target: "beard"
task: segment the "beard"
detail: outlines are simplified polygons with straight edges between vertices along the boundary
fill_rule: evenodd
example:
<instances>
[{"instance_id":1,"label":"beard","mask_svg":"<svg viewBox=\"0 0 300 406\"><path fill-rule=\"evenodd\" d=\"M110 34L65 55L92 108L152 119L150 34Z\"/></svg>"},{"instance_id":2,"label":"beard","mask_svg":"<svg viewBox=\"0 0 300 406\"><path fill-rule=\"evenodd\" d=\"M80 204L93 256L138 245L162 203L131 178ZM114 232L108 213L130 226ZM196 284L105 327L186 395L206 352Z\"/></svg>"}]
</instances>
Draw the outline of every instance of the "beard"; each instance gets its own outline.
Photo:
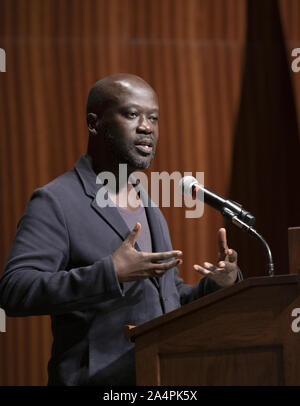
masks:
<instances>
[{"instance_id":1,"label":"beard","mask_svg":"<svg viewBox=\"0 0 300 406\"><path fill-rule=\"evenodd\" d=\"M118 139L113 135L108 132L104 135L106 143L108 152L111 157L112 162L116 165L123 164L127 164L129 173L139 169L147 169L150 165L154 158L156 150L156 143L153 143L151 154L145 156L141 154L137 151L133 142L128 145Z\"/></svg>"}]
</instances>

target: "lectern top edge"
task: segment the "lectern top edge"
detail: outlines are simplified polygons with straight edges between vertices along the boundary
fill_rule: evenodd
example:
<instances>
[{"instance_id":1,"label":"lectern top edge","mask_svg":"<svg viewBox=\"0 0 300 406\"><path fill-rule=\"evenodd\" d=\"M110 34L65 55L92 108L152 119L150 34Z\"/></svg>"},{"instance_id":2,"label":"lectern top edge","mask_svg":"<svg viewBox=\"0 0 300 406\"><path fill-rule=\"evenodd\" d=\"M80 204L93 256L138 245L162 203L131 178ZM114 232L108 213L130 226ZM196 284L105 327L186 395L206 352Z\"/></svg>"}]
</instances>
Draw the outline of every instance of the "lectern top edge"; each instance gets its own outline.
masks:
<instances>
[{"instance_id":1,"label":"lectern top edge","mask_svg":"<svg viewBox=\"0 0 300 406\"><path fill-rule=\"evenodd\" d=\"M148 332L149 331L173 320L179 318L203 308L211 305L223 299L237 294L244 290L250 289L254 287L262 287L275 285L296 284L300 287L300 275L296 274L289 274L285 275L279 275L271 277L267 276L259 277L251 277L241 281L230 287L221 289L204 297L200 298L177 309L152 320L135 327L131 326L124 326L124 330L125 336L128 341L134 342L137 337Z\"/></svg>"}]
</instances>

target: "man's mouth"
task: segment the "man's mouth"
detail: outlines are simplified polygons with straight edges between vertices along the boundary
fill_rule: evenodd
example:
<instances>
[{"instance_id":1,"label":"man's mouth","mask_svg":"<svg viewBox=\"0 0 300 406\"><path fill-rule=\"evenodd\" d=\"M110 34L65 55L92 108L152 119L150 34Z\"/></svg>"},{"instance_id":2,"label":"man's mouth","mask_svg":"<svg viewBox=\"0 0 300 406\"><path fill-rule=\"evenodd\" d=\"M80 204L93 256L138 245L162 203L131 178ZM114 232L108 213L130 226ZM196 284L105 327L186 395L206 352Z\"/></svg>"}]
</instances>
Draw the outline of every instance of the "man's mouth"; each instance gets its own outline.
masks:
<instances>
[{"instance_id":1,"label":"man's mouth","mask_svg":"<svg viewBox=\"0 0 300 406\"><path fill-rule=\"evenodd\" d=\"M138 141L135 145L136 149L140 152L145 155L147 155L151 154L153 149L153 145L152 142L148 141Z\"/></svg>"}]
</instances>

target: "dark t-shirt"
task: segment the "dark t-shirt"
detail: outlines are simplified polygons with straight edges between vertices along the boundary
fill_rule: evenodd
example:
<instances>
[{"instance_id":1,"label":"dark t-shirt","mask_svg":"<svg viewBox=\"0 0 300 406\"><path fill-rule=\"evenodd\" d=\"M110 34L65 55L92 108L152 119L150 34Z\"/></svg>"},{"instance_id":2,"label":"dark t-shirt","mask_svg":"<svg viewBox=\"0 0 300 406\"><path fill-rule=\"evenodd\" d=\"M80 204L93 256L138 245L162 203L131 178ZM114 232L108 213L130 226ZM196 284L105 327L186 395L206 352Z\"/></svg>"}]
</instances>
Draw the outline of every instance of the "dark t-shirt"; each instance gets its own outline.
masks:
<instances>
[{"instance_id":1,"label":"dark t-shirt","mask_svg":"<svg viewBox=\"0 0 300 406\"><path fill-rule=\"evenodd\" d=\"M127 225L130 231L132 230L138 221L141 225L141 229L138 236L137 241L141 251L146 252L152 252L152 246L151 235L147 219L145 208L142 206L138 209L134 211L130 211L123 208L117 206L120 214Z\"/></svg>"}]
</instances>

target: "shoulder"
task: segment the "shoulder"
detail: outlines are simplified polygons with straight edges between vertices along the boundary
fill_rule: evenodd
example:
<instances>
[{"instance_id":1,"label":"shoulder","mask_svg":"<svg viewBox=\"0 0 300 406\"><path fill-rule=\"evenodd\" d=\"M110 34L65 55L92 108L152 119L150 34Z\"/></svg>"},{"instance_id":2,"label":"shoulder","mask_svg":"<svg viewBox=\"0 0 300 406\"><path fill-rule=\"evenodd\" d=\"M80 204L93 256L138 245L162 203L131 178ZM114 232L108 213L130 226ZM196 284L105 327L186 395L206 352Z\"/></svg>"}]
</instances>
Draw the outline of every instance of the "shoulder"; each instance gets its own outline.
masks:
<instances>
[{"instance_id":1,"label":"shoulder","mask_svg":"<svg viewBox=\"0 0 300 406\"><path fill-rule=\"evenodd\" d=\"M74 170L71 170L59 176L48 183L47 184L36 189L32 193L26 208L25 213L37 216L44 215L50 211L63 212L64 205L65 207L68 201L74 201L79 194L78 192L81 187L80 182Z\"/></svg>"},{"instance_id":2,"label":"shoulder","mask_svg":"<svg viewBox=\"0 0 300 406\"><path fill-rule=\"evenodd\" d=\"M45 196L63 202L67 199L73 199L78 198L78 192L82 190L82 186L80 181L74 169L72 169L59 176L43 186L38 188L33 192L33 197L37 194Z\"/></svg>"},{"instance_id":3,"label":"shoulder","mask_svg":"<svg viewBox=\"0 0 300 406\"><path fill-rule=\"evenodd\" d=\"M58 197L62 195L63 196L75 189L75 190L79 188L80 186L80 182L74 170L75 169L72 169L59 176L51 181L47 184L40 188L38 189L57 197Z\"/></svg>"}]
</instances>

